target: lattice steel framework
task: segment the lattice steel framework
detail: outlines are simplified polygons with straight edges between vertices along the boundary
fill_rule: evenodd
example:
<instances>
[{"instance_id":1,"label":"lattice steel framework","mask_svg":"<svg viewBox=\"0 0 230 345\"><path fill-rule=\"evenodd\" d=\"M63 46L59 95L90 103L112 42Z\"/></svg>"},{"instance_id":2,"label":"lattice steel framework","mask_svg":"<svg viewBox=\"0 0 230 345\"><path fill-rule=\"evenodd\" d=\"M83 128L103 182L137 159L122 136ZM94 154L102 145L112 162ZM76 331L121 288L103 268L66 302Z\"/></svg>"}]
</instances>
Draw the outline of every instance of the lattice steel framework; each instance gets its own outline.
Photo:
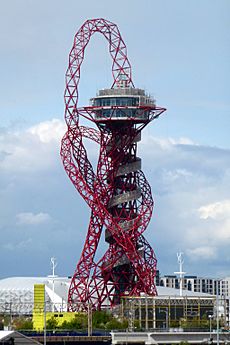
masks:
<instances>
[{"instance_id":1,"label":"lattice steel framework","mask_svg":"<svg viewBox=\"0 0 230 345\"><path fill-rule=\"evenodd\" d=\"M66 172L75 187L91 209L91 215L87 235L82 253L71 282L68 299L69 305L69 310L86 309L89 303L96 309L100 309L105 306L119 304L121 295L138 295L142 292L152 296L157 294L154 282L156 267L156 258L153 250L143 235L152 215L153 203L150 187L141 169L141 160L137 156L137 143L140 139L141 130L151 121L159 116L166 109L157 107L152 100L139 89L134 88L131 73L131 66L127 57L127 52L125 44L116 25L104 19L93 19L85 22L74 37L74 43L69 56L69 64L66 75L65 104L65 118L68 129L61 142L61 155ZM102 91L100 97L93 100L92 106L77 109L78 97L78 86L80 79L80 69L83 61L85 49L91 37L96 32L102 33L109 43L109 51L113 61L112 66L113 83L111 89L107 89L106 98L115 100L121 93L124 101L133 94L139 95L134 99L144 99L145 105L140 103L130 107L126 105L100 106L95 105L106 92ZM87 152L83 142L84 138L90 139L100 146L97 168L95 172L87 156ZM101 259L96 260L95 255L103 229L109 247ZM82 116L95 123L98 129L81 126L79 121Z\"/></svg>"}]
</instances>

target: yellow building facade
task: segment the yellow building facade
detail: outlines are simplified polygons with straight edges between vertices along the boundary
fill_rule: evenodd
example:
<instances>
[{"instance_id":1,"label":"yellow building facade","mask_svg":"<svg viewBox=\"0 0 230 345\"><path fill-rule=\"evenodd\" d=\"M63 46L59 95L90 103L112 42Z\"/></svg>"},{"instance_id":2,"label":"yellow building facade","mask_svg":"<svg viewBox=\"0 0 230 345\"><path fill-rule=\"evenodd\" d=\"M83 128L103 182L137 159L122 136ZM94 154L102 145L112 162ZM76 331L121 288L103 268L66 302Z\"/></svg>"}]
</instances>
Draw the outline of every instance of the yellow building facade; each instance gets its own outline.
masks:
<instances>
[{"instance_id":1,"label":"yellow building facade","mask_svg":"<svg viewBox=\"0 0 230 345\"><path fill-rule=\"evenodd\" d=\"M68 322L72 321L77 313L71 312L49 312L51 311L46 312L45 307L45 284L35 284L34 287L34 298L33 319L33 329L37 331L43 331L45 323L46 322L54 317L56 321L57 319L57 326L61 326L64 321Z\"/></svg>"}]
</instances>

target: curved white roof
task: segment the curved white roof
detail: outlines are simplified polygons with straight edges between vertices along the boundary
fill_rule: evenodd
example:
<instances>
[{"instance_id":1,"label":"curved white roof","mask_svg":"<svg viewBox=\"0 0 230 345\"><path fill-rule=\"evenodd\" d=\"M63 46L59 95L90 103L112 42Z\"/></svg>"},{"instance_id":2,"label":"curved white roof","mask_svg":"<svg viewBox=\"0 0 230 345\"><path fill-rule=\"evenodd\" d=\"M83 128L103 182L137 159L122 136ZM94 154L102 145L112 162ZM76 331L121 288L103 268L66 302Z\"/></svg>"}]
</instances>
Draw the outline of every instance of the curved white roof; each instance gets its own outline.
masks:
<instances>
[{"instance_id":1,"label":"curved white roof","mask_svg":"<svg viewBox=\"0 0 230 345\"><path fill-rule=\"evenodd\" d=\"M45 284L46 300L49 303L46 305L55 305L57 309L61 308L65 308L64 305L66 306L70 282L70 278L62 277L54 277L50 276L48 277L13 277L2 279L0 281L0 311L9 311L9 310L13 313L27 313L31 314L33 308L34 294L34 284ZM157 289L158 293L158 297L179 297L180 290L178 289L158 286ZM211 295L183 290L183 296L196 297L211 297ZM54 293L53 290L53 279L54 281Z\"/></svg>"},{"instance_id":2,"label":"curved white roof","mask_svg":"<svg viewBox=\"0 0 230 345\"><path fill-rule=\"evenodd\" d=\"M11 277L9 278L1 279L0 282L0 290L24 290L28 290L33 289L34 284L43 284L47 278L39 277Z\"/></svg>"},{"instance_id":3,"label":"curved white roof","mask_svg":"<svg viewBox=\"0 0 230 345\"><path fill-rule=\"evenodd\" d=\"M167 287L157 286L158 295L161 296L169 296L171 297L176 296L176 297L180 296L180 290L178 289ZM195 292L187 290L183 290L183 295L182 297L188 296L189 297L211 297L212 295L210 294L198 292Z\"/></svg>"},{"instance_id":4,"label":"curved white roof","mask_svg":"<svg viewBox=\"0 0 230 345\"><path fill-rule=\"evenodd\" d=\"M34 284L45 284L46 298L47 303L62 303L66 304L67 300L70 279L65 277L50 277L13 277L2 279L0 281L0 311L6 311L10 309L12 313L31 313L33 308L34 294ZM54 282L54 294L53 291L53 280Z\"/></svg>"}]
</instances>

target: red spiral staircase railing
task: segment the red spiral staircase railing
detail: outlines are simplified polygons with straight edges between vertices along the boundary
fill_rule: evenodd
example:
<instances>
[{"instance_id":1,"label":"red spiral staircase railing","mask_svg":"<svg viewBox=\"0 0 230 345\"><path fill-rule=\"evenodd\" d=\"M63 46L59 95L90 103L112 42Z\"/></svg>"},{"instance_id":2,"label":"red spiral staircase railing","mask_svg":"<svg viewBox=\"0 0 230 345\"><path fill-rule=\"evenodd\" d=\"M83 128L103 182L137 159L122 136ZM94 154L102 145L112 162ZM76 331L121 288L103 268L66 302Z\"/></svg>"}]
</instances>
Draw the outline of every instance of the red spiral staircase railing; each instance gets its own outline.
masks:
<instances>
[{"instance_id":1,"label":"red spiral staircase railing","mask_svg":"<svg viewBox=\"0 0 230 345\"><path fill-rule=\"evenodd\" d=\"M101 106L95 105L103 96L98 97L92 106L81 108L77 108L78 98L78 87L80 79L80 70L84 57L84 51L92 35L96 32L102 33L109 43L109 51L113 61L112 66L113 83L111 89L107 89L107 97L103 99L124 100L129 98L118 98L119 93L128 94L137 93L139 98L148 99L140 89L135 89L132 81L131 66L127 57L127 52L125 44L116 25L106 20L100 18L86 21L75 35L74 43L69 55L69 64L66 74L65 105L65 118L67 126L67 131L62 140L61 147L61 155L64 167L70 179L75 187L91 209L91 213L87 235L82 253L72 278L68 296L69 310L73 311L87 308L90 303L96 309L100 309L104 306L112 306L118 304L123 295L157 294L154 282L156 271L156 258L153 250L143 235L152 215L153 203L150 187L141 169L141 160L137 156L137 144L140 139L141 130L151 121L159 116L166 109L157 107L153 103L128 106L121 105L107 106ZM82 140L86 138L93 141L100 147L97 168L95 172L87 156L87 151ZM109 247L99 260L95 256L103 230L105 230L105 239ZM98 129L81 126L80 121L81 115L95 123ZM128 111L131 116L127 117Z\"/></svg>"}]
</instances>

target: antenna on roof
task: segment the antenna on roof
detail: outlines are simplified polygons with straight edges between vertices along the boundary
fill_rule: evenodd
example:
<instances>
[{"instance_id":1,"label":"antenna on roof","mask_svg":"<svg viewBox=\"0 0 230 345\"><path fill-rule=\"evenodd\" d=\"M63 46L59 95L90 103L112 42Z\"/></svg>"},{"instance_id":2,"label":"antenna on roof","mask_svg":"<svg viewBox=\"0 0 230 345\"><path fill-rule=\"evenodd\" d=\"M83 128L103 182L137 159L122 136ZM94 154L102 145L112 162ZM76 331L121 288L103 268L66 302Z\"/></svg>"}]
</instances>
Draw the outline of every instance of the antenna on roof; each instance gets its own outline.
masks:
<instances>
[{"instance_id":1,"label":"antenna on roof","mask_svg":"<svg viewBox=\"0 0 230 345\"><path fill-rule=\"evenodd\" d=\"M55 278L56 278L59 276L55 275L55 267L56 269L58 262L57 264L57 259L55 257L51 257L50 262L50 263L52 270L52 275L47 276L50 278L52 278L52 289L53 295L52 308L53 313L54 311L54 304L55 288Z\"/></svg>"},{"instance_id":2,"label":"antenna on roof","mask_svg":"<svg viewBox=\"0 0 230 345\"><path fill-rule=\"evenodd\" d=\"M174 272L175 274L179 274L180 290L180 296L184 295L183 294L183 277L186 273L187 272L183 272L183 265L184 261L183 257L184 253L183 252L179 252L178 254L177 252L177 258L179 265L179 272Z\"/></svg>"},{"instance_id":3,"label":"antenna on roof","mask_svg":"<svg viewBox=\"0 0 230 345\"><path fill-rule=\"evenodd\" d=\"M55 272L55 267L56 269L58 262L57 264L57 259L55 257L51 257L50 262L52 270L52 277L56 277Z\"/></svg>"}]
</instances>

